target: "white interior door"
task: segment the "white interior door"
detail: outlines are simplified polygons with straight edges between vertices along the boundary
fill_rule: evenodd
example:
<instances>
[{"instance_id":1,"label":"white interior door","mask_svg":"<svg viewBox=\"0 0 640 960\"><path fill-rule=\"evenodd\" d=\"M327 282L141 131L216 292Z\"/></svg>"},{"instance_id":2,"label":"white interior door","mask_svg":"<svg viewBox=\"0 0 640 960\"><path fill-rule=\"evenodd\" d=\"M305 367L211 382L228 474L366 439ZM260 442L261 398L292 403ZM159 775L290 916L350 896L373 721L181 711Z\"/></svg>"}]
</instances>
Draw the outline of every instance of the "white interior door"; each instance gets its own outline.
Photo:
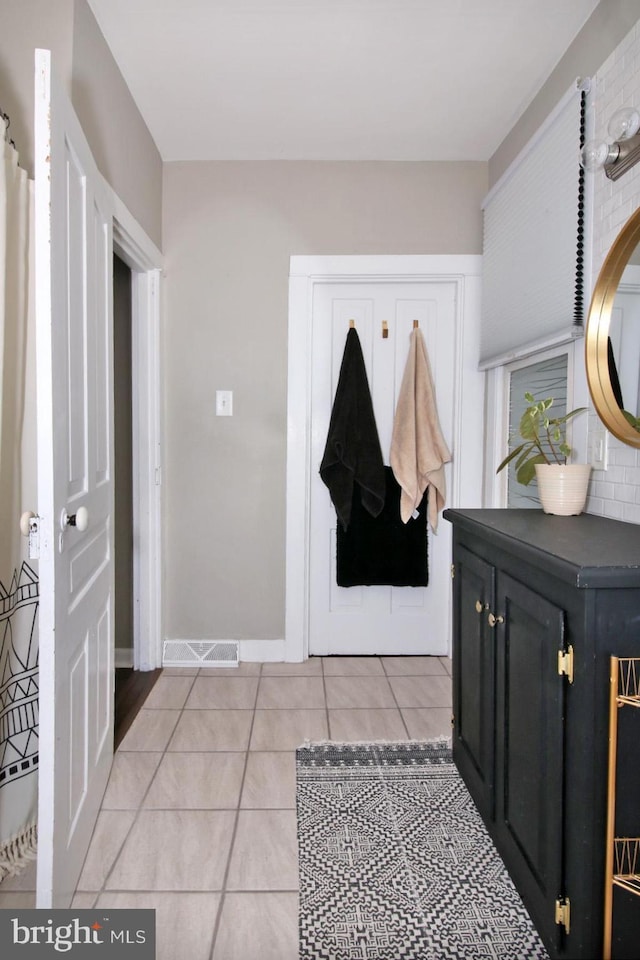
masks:
<instances>
[{"instance_id":1,"label":"white interior door","mask_svg":"<svg viewBox=\"0 0 640 960\"><path fill-rule=\"evenodd\" d=\"M623 407L637 417L640 413L640 372L637 360L640 350L640 265L629 265L624 272L615 299L611 314L610 335L622 395Z\"/></svg>"},{"instance_id":2,"label":"white interior door","mask_svg":"<svg viewBox=\"0 0 640 960\"><path fill-rule=\"evenodd\" d=\"M388 464L395 406L407 358L413 321L417 319L424 335L432 369L441 426L447 443L452 444L454 407L456 287L454 281L427 282L383 282L319 283L314 286L312 349L310 550L309 565L309 653L316 655L428 654L443 655L448 652L451 536L449 524L440 521L437 534L428 533L429 586L423 587L360 586L345 588L336 585L336 515L328 490L319 475L349 322L354 319L364 355L384 462ZM388 337L382 337L382 321L387 323ZM447 485L451 483L450 469L446 468Z\"/></svg>"},{"instance_id":3,"label":"white interior door","mask_svg":"<svg viewBox=\"0 0 640 960\"><path fill-rule=\"evenodd\" d=\"M109 196L69 102L52 75L49 51L36 51L36 185L35 189L37 370L38 376L38 510L40 518L40 741L37 907L68 907L79 876L108 777L113 750L113 640L112 337L112 215Z\"/></svg>"}]
</instances>

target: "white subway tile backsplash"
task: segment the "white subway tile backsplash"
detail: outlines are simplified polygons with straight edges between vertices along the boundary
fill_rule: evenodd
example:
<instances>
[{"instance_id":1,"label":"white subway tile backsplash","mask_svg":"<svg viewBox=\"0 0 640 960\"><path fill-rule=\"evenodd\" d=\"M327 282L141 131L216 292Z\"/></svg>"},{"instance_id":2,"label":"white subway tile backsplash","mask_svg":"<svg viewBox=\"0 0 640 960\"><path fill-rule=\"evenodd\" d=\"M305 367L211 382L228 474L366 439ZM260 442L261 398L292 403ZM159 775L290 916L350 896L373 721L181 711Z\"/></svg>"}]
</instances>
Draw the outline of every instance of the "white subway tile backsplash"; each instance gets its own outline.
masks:
<instances>
[{"instance_id":1,"label":"white subway tile backsplash","mask_svg":"<svg viewBox=\"0 0 640 960\"><path fill-rule=\"evenodd\" d=\"M594 495L604 500L610 500L614 499L614 495L615 489L614 484L596 481L593 485Z\"/></svg>"},{"instance_id":2,"label":"white subway tile backsplash","mask_svg":"<svg viewBox=\"0 0 640 960\"><path fill-rule=\"evenodd\" d=\"M608 77L616 64L616 50L605 61L597 74L597 87L604 86Z\"/></svg>"},{"instance_id":3,"label":"white subway tile backsplash","mask_svg":"<svg viewBox=\"0 0 640 960\"><path fill-rule=\"evenodd\" d=\"M623 505L615 501L608 500L604 502L604 508L603 515L612 519L623 519Z\"/></svg>"},{"instance_id":4,"label":"white subway tile backsplash","mask_svg":"<svg viewBox=\"0 0 640 960\"><path fill-rule=\"evenodd\" d=\"M608 470L604 474L604 479L611 485L617 486L625 482L625 468L622 466L610 465Z\"/></svg>"},{"instance_id":5,"label":"white subway tile backsplash","mask_svg":"<svg viewBox=\"0 0 640 960\"><path fill-rule=\"evenodd\" d=\"M629 60L633 61L634 53L634 48L636 37L636 31L634 27L625 38L621 42L616 49L614 56L616 65L620 65L624 69L625 65L628 64Z\"/></svg>"},{"instance_id":6,"label":"white subway tile backsplash","mask_svg":"<svg viewBox=\"0 0 640 960\"><path fill-rule=\"evenodd\" d=\"M624 521L636 524L640 523L640 506L633 504L624 504L623 509L622 518Z\"/></svg>"},{"instance_id":7,"label":"white subway tile backsplash","mask_svg":"<svg viewBox=\"0 0 640 960\"><path fill-rule=\"evenodd\" d=\"M640 493L640 468L636 467L627 467L625 470L625 484L630 485L632 490L634 491L634 495L630 499L636 500L636 493Z\"/></svg>"},{"instance_id":8,"label":"white subway tile backsplash","mask_svg":"<svg viewBox=\"0 0 640 960\"><path fill-rule=\"evenodd\" d=\"M609 439L609 463L619 466L628 467L634 467L638 466L638 452L633 448L627 446L623 446L621 443L610 436ZM638 482L640 482L640 472L638 475Z\"/></svg>"},{"instance_id":9,"label":"white subway tile backsplash","mask_svg":"<svg viewBox=\"0 0 640 960\"><path fill-rule=\"evenodd\" d=\"M607 197L600 206L600 217L601 223L608 221L616 206L616 197Z\"/></svg>"}]
</instances>

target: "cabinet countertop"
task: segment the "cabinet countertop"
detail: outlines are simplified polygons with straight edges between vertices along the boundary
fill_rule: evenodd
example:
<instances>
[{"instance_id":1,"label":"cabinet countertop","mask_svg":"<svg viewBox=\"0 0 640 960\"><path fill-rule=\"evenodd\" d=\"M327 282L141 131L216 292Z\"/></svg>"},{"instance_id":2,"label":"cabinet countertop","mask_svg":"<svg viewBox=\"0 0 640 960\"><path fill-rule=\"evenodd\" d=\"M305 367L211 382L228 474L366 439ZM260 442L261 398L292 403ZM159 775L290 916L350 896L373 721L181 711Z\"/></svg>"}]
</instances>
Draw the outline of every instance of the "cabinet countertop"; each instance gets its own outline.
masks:
<instances>
[{"instance_id":1,"label":"cabinet countertop","mask_svg":"<svg viewBox=\"0 0 640 960\"><path fill-rule=\"evenodd\" d=\"M565 517L545 514L542 510L518 509L449 509L443 513L444 518L463 529L481 536L506 550L513 549L513 541L518 541L521 558L545 568L555 575L579 588L640 588L640 525L583 513L577 516Z\"/></svg>"}]
</instances>

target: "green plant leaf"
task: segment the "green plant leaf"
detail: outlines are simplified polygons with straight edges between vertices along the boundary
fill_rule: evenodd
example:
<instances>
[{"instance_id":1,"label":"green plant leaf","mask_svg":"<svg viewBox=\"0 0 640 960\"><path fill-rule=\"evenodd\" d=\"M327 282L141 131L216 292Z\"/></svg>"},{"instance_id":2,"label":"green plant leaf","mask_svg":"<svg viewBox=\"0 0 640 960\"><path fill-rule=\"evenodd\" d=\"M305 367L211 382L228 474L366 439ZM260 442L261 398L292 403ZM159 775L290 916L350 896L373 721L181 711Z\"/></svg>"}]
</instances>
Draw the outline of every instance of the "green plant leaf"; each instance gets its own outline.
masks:
<instances>
[{"instance_id":1,"label":"green plant leaf","mask_svg":"<svg viewBox=\"0 0 640 960\"><path fill-rule=\"evenodd\" d=\"M538 463L545 463L546 459L541 453L525 461L516 474L517 481L521 484L527 486L535 477L535 465Z\"/></svg>"},{"instance_id":2,"label":"green plant leaf","mask_svg":"<svg viewBox=\"0 0 640 960\"><path fill-rule=\"evenodd\" d=\"M518 459L515 465L516 471L519 470L523 463L533 455L535 456L540 455L533 452L537 449L534 444L530 443L522 446L527 448L523 450L521 455Z\"/></svg>"},{"instance_id":3,"label":"green plant leaf","mask_svg":"<svg viewBox=\"0 0 640 960\"><path fill-rule=\"evenodd\" d=\"M622 410L622 413L625 418L633 428L640 431L640 418L635 416L627 410Z\"/></svg>"},{"instance_id":4,"label":"green plant leaf","mask_svg":"<svg viewBox=\"0 0 640 960\"><path fill-rule=\"evenodd\" d=\"M519 427L521 436L526 440L536 440L539 430L539 413L533 406L526 409L521 418Z\"/></svg>"},{"instance_id":5,"label":"green plant leaf","mask_svg":"<svg viewBox=\"0 0 640 960\"><path fill-rule=\"evenodd\" d=\"M515 457L519 455L526 445L527 444L521 444L511 452L500 464L496 471L497 474L512 461Z\"/></svg>"},{"instance_id":6,"label":"green plant leaf","mask_svg":"<svg viewBox=\"0 0 640 960\"><path fill-rule=\"evenodd\" d=\"M583 407L574 409L561 417L548 417L547 412L554 402L554 397L549 397L536 401L531 393L527 392L523 395L529 405L522 414L519 427L521 436L524 442L515 447L501 463L497 469L497 473L517 458L515 465L516 477L519 483L526 486L535 478L535 467L537 463L563 462L558 454L565 458L571 455L571 449L567 444L562 427L566 422L587 409Z\"/></svg>"},{"instance_id":7,"label":"green plant leaf","mask_svg":"<svg viewBox=\"0 0 640 960\"><path fill-rule=\"evenodd\" d=\"M576 408L563 416L558 418L555 418L552 422L559 425L565 423L572 418L578 414L583 412L588 408L584 407L579 407L581 408Z\"/></svg>"}]
</instances>

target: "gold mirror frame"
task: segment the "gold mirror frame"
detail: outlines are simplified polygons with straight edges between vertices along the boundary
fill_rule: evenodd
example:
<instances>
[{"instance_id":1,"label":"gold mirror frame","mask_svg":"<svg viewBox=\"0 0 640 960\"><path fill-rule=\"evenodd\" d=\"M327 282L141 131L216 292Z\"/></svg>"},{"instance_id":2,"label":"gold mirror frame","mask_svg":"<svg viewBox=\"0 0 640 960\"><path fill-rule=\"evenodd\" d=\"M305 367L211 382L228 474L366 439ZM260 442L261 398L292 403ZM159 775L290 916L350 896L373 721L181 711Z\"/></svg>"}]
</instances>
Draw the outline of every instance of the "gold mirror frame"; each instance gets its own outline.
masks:
<instances>
[{"instance_id":1,"label":"gold mirror frame","mask_svg":"<svg viewBox=\"0 0 640 960\"><path fill-rule=\"evenodd\" d=\"M640 434L626 419L616 400L610 377L608 353L608 341L612 309L622 275L632 254L640 243L640 208L627 221L618 235L604 261L593 292L587 320L585 344L585 357L588 386L596 412L608 430L621 441L633 447L640 448Z\"/></svg>"}]
</instances>

